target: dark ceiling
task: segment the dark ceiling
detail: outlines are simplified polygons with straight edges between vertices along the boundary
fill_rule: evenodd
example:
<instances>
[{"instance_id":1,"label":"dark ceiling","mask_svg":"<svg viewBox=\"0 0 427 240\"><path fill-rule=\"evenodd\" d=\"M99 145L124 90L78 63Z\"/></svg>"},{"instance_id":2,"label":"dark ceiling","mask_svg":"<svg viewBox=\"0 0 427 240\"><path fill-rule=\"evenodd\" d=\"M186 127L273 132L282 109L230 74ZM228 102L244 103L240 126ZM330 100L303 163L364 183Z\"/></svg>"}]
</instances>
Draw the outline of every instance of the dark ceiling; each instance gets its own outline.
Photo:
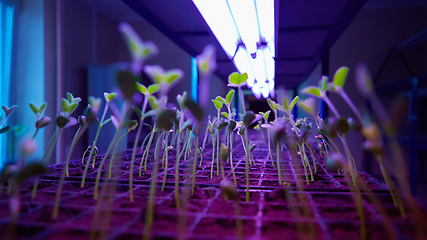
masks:
<instances>
[{"instance_id":1,"label":"dark ceiling","mask_svg":"<svg viewBox=\"0 0 427 240\"><path fill-rule=\"evenodd\" d=\"M309 75L322 58L322 53L327 52L365 4L366 0L275 0L276 7L276 86L283 86L287 88L295 88ZM214 44L217 48L218 69L216 74L224 79L236 69L221 47L191 0L121 0L151 24L190 54L194 56L201 53L207 44Z\"/></svg>"}]
</instances>

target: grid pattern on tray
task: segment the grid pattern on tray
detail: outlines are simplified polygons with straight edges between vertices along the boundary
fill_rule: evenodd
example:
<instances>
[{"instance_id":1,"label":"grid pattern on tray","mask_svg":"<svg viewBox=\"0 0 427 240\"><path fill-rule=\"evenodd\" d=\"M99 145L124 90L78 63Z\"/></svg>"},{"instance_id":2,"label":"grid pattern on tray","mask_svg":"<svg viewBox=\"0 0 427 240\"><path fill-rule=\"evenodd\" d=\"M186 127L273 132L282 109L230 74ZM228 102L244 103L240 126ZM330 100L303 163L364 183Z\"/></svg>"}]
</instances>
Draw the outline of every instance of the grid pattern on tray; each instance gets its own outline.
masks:
<instances>
[{"instance_id":1,"label":"grid pattern on tray","mask_svg":"<svg viewBox=\"0 0 427 240\"><path fill-rule=\"evenodd\" d=\"M303 192L289 191L289 193L304 197L296 199L306 199L306 205L300 201L291 203L280 197L271 198L271 190L251 189L251 202L239 202L239 206L243 211L241 218L243 222L254 226L253 231L248 232L247 239L269 239L272 229L276 225L282 226L281 230L290 234L297 234L295 223L307 227L310 223L314 224L318 236L325 236L320 239L340 239L334 235L334 226L348 225L357 235L358 231L358 219L344 219L339 217L339 211L334 211L338 215L333 217L333 213L324 210L337 208L342 210L355 208L351 196L345 192L327 193L320 191ZM68 229L76 234L83 233L90 233L95 205L88 204L88 206L69 204L68 200L75 198L83 198L93 189L89 188L80 192L63 192L69 194L61 199L60 209L73 209L75 214L67 219L61 218L56 222L43 218L46 222L40 221L40 215L44 208L52 207L53 202L42 202L32 201L32 206L28 211L20 215L17 222L17 226L25 226L33 231L40 230L29 239L48 239L62 233ZM236 218L232 212L212 212L211 208L214 204L233 205L231 201L225 202L218 188L205 188L204 191L210 191L210 198L201 200L194 199L195 203L203 201L203 207L187 214L187 219L191 219L187 227L186 236L190 239L212 239L218 237L213 230L207 227L211 222L224 230L234 225L230 219ZM108 208L114 213L120 213L119 217L127 214L125 222L113 224L110 228L107 239L124 239L124 236L133 236L127 239L142 237L142 220L145 216L137 204L133 206ZM176 221L180 215L177 211L161 210L163 205L168 206L169 202L173 200L173 187L166 187L166 194L156 197L157 215L162 216L163 221ZM365 213L369 227L376 228L378 236L387 237L387 233L384 229L384 219L364 197ZM155 229L154 235L158 237L171 238L176 238L176 231L161 231ZM103 204L113 203L119 199L128 197L128 192L122 192L113 196ZM406 237L399 229L403 221L397 220L393 222L392 228L399 236ZM292 209L303 210L302 206L308 206L310 218L306 218L304 214L296 215ZM235 237L235 230L222 232L231 238ZM2 217L0 221L0 226L8 225L8 218ZM134 190L143 189L148 190L147 186L137 186ZM0 205L7 203L7 200L1 200ZM328 204L326 200L336 199ZM31 193L23 194L24 198ZM54 191L46 190L47 194ZM386 197L391 197L387 194L382 194ZM56 232L59 228L63 232Z\"/></svg>"},{"instance_id":2,"label":"grid pattern on tray","mask_svg":"<svg viewBox=\"0 0 427 240\"><path fill-rule=\"evenodd\" d=\"M304 184L303 171L300 161L292 162L286 149L280 153L280 161L284 181L297 184L287 189L292 194L300 194L306 197L312 219L295 218L291 213L290 209L301 210L302 203L290 203L282 199L275 199L270 196L279 184L275 173L276 169L272 167L268 151L261 143L257 142L258 150L254 155L257 165L253 167L250 179L250 189L253 199L249 202L240 202L241 209L252 213L242 215L242 219L248 225L253 227L247 239L270 238L269 234L271 229L287 231L283 234L295 234L296 228L301 223L306 227L308 222L313 222L316 230L326 239L339 239L334 230L336 225L346 225L350 233L358 233L357 219L340 219L336 217L331 217L328 209L353 209L355 204L351 201L339 203L333 197L339 198L345 196L346 200L351 196L343 183L344 176L327 171L322 164L321 159L318 160L319 176L325 180L311 182L308 186ZM96 211L96 202L93 198L94 187L93 178L87 178L85 188L79 189L81 177L68 177L65 182L72 187L63 191L61 197L60 208L72 213L69 218L63 218L59 221L52 221L47 218L34 217L53 206L54 195L59 176L42 176L40 186L46 185L37 192L41 200L36 199L31 200L29 191L32 185L21 188L23 206L27 208L19 217L17 223L18 227L32 228L28 231L18 231L18 233L33 232L29 239L47 239L63 234L65 238L74 233L78 237L87 237L92 225L91 215ZM112 203L114 213L121 213L128 217L124 219L122 224L113 224L108 235L108 239L140 239L142 234L142 220L145 214L142 210L146 205L147 189L151 179L151 175L143 180L134 180L134 193L141 202L116 206L114 202L129 197L128 179L116 179L117 194L111 195L105 204ZM212 207L222 199L217 183L209 180L209 176L207 182L197 184L210 194L210 198L203 200L191 199L189 207L194 203L200 208L193 209L186 214L189 220L186 233L189 238L198 239L202 238L214 239L218 237L205 227L212 223L226 228L234 225L229 218L235 218L232 211L225 213L213 212ZM168 182L163 195L158 189L156 197L156 206L162 210L155 211L160 215L165 216L170 220L175 221L180 214L170 207L174 193L173 182ZM369 215L369 226L383 226L383 219L374 206L364 197L365 210ZM383 184L369 175L360 172L375 190L376 196L383 196L391 202L387 189ZM211 153L208 149L205 153L204 161L201 167L197 169L196 176L200 176L210 172L211 162L209 157ZM235 157L243 153L236 151L233 159L236 173L244 173L245 159ZM156 236L167 238L176 238L176 228L171 231L155 231ZM396 218L392 226L399 236L405 236L403 231L398 230L407 223ZM194 157L189 157L180 163L180 171L192 166ZM192 181L190 173L180 181L182 188L188 188ZM122 168L122 164L129 162L129 150L123 155L124 163L113 165L117 169ZM229 162L225 166L227 173L225 177L231 181L233 179ZM0 217L0 227L7 226L9 219L6 215ZM161 169L156 177L159 186L165 170ZM235 237L235 231L224 233L230 238ZM0 198L0 205L6 206L8 200ZM237 187L244 193L245 182ZM78 161L73 161L75 169L81 167ZM87 199L87 202L72 202L77 199ZM326 183L317 187L309 187L316 183ZM172 166L168 171L173 173L176 167ZM153 167L153 163L148 163L149 170ZM384 236L384 231L380 231L379 235ZM101 182L101 188L107 184ZM138 197L138 190L143 191ZM322 196L328 200L321 201ZM275 215L271 212L282 212ZM276 229L276 224L282 227ZM245 180L245 175L240 177ZM161 222L166 220L160 218Z\"/></svg>"}]
</instances>

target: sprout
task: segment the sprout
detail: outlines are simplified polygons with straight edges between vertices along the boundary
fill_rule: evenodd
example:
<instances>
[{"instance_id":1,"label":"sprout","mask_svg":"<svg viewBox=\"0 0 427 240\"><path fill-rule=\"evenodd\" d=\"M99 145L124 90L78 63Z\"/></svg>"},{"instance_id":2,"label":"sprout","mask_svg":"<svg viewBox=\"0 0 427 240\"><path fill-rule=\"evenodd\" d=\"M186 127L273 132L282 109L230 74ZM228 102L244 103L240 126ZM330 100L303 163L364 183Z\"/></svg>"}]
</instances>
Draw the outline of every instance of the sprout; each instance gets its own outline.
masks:
<instances>
[{"instance_id":1,"label":"sprout","mask_svg":"<svg viewBox=\"0 0 427 240\"><path fill-rule=\"evenodd\" d=\"M142 66L145 61L158 53L158 49L156 45L150 41L143 42L139 36L131 26L131 25L125 22L121 22L118 26L119 31L121 32L127 43L132 57L132 72L135 76L139 76L141 72Z\"/></svg>"}]
</instances>

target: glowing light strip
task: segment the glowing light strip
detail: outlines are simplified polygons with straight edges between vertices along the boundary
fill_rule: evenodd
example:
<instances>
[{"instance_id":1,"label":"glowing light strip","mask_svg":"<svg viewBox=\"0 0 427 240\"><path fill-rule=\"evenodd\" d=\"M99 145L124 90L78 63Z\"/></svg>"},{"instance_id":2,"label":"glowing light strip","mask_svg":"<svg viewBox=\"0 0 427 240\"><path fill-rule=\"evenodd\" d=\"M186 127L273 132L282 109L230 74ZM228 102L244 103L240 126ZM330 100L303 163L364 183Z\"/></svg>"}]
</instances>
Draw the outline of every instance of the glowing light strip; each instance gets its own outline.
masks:
<instances>
[{"instance_id":1,"label":"glowing light strip","mask_svg":"<svg viewBox=\"0 0 427 240\"><path fill-rule=\"evenodd\" d=\"M208 0L193 0L193 2L196 6L210 28L226 53L231 60L236 50L240 38L239 34L237 30L227 2L224 0L206 1Z\"/></svg>"},{"instance_id":2,"label":"glowing light strip","mask_svg":"<svg viewBox=\"0 0 427 240\"><path fill-rule=\"evenodd\" d=\"M260 34L258 28L258 24L257 15L255 7L255 2L252 0L243 1L241 0L228 0L229 5L237 27L239 32L242 39L245 44L248 53L255 53L257 50L257 44L260 40Z\"/></svg>"},{"instance_id":3,"label":"glowing light strip","mask_svg":"<svg viewBox=\"0 0 427 240\"><path fill-rule=\"evenodd\" d=\"M274 11L274 0L217 0L213 1L203 0L192 0L228 56L233 62L237 69L240 73L247 72L249 77L247 82L252 91L257 98L261 96L268 97L269 93L274 93L274 87L275 63L274 61L275 53L274 32L275 34ZM238 45L243 42L245 45L246 50ZM256 57L252 59L251 54L256 52Z\"/></svg>"}]
</instances>

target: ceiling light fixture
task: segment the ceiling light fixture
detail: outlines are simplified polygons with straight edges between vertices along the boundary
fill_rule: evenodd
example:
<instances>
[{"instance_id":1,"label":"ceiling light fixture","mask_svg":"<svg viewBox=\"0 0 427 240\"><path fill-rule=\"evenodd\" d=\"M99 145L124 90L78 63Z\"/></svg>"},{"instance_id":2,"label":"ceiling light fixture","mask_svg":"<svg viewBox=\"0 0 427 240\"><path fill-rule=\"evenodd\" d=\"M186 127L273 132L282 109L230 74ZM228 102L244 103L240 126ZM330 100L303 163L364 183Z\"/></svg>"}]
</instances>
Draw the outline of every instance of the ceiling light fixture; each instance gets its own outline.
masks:
<instances>
[{"instance_id":1,"label":"ceiling light fixture","mask_svg":"<svg viewBox=\"0 0 427 240\"><path fill-rule=\"evenodd\" d=\"M241 73L246 72L248 75L247 83L256 97L260 99L261 95L265 98L274 93L274 89L275 63L274 59L275 53L274 32L275 28L274 23L274 0L218 0L214 1L202 0L193 0L193 2L203 17L213 33L228 56L233 62L237 69Z\"/></svg>"}]
</instances>

